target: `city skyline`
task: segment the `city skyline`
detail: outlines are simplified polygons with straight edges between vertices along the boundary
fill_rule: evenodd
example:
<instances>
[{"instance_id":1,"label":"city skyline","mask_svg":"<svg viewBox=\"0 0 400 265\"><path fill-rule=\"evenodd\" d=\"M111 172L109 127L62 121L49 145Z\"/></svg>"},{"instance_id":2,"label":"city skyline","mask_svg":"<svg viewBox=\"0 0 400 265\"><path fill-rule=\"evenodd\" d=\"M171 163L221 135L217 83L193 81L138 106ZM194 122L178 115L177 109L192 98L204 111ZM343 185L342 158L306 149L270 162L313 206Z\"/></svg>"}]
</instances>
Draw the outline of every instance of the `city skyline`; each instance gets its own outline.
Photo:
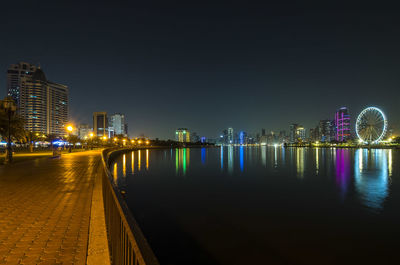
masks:
<instances>
[{"instance_id":1,"label":"city skyline","mask_svg":"<svg viewBox=\"0 0 400 265\"><path fill-rule=\"evenodd\" d=\"M377 106L387 114L390 126L398 130L400 113L394 96L399 86L397 62L400 58L398 48L400 23L396 10L377 6L365 6L361 9L351 6L342 11L323 4L311 8L301 4L285 5L237 6L209 5L195 6L141 5L99 2L96 7L84 3L78 8L44 1L36 4L22 1L29 9L17 9L12 2L5 4L3 35L9 36L0 45L0 94L4 98L6 82L5 72L10 65L22 61L41 65L44 72L54 80L68 86L70 90L70 118L76 124L91 123L92 112L122 113L126 114L130 135L144 135L154 138L173 139L175 129L183 126L208 137L217 136L221 128L231 127L251 132L265 128L269 131L288 130L289 124L298 123L307 128L313 128L320 119L332 119L332 111L346 105L353 119L366 106ZM33 21L41 28L34 35L26 25ZM25 39L29 39L29 47L21 46ZM17 13L20 18L17 22L12 19ZM54 24L46 23L50 19L58 22ZM113 13L107 12L112 7Z\"/></svg>"}]
</instances>

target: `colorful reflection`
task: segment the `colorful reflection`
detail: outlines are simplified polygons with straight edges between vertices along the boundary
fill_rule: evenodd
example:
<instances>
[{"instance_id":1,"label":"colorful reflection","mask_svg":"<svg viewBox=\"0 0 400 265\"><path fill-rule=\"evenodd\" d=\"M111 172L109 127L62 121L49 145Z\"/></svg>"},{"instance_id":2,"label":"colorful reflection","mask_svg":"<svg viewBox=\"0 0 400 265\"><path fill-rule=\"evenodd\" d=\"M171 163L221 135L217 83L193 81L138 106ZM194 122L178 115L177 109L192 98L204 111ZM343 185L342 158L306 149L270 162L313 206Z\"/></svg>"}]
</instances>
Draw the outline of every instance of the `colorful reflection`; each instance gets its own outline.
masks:
<instances>
[{"instance_id":1,"label":"colorful reflection","mask_svg":"<svg viewBox=\"0 0 400 265\"><path fill-rule=\"evenodd\" d=\"M262 164L265 168L267 165L266 150L267 147L264 145L265 146L261 146L261 158Z\"/></svg>"},{"instance_id":2,"label":"colorful reflection","mask_svg":"<svg viewBox=\"0 0 400 265\"><path fill-rule=\"evenodd\" d=\"M190 154L190 150L186 148L181 148L183 149L176 149L176 172L177 176L181 170L183 176L187 175L186 174L187 168L189 164Z\"/></svg>"},{"instance_id":3,"label":"colorful reflection","mask_svg":"<svg viewBox=\"0 0 400 265\"><path fill-rule=\"evenodd\" d=\"M277 148L278 148L276 144L274 147L274 168L277 168L278 164L277 157L277 152L278 152Z\"/></svg>"},{"instance_id":4,"label":"colorful reflection","mask_svg":"<svg viewBox=\"0 0 400 265\"><path fill-rule=\"evenodd\" d=\"M135 168L134 163L134 159L135 161L134 156L134 152L132 152L131 155L131 172L133 176L134 172L134 166Z\"/></svg>"},{"instance_id":5,"label":"colorful reflection","mask_svg":"<svg viewBox=\"0 0 400 265\"><path fill-rule=\"evenodd\" d=\"M223 148L225 147L221 146L220 151L220 158L221 170L223 170L223 165L224 157L223 153L224 155L224 149Z\"/></svg>"},{"instance_id":6,"label":"colorful reflection","mask_svg":"<svg viewBox=\"0 0 400 265\"><path fill-rule=\"evenodd\" d=\"M126 154L123 154L123 161L122 165L123 177L126 177Z\"/></svg>"},{"instance_id":7,"label":"colorful reflection","mask_svg":"<svg viewBox=\"0 0 400 265\"><path fill-rule=\"evenodd\" d=\"M355 184L356 190L359 194L363 204L372 210L382 210L385 199L388 195L388 187L389 183L388 178L388 150L376 150L358 149L355 153L355 161L354 166L355 174Z\"/></svg>"},{"instance_id":8,"label":"colorful reflection","mask_svg":"<svg viewBox=\"0 0 400 265\"><path fill-rule=\"evenodd\" d=\"M347 149L338 149L336 152L336 183L339 188L341 189L342 200L347 192L349 183L351 176L351 164L350 151Z\"/></svg>"},{"instance_id":9,"label":"colorful reflection","mask_svg":"<svg viewBox=\"0 0 400 265\"><path fill-rule=\"evenodd\" d=\"M315 157L316 171L316 175L320 174L319 173L319 148L316 148L315 151L316 159Z\"/></svg>"},{"instance_id":10,"label":"colorful reflection","mask_svg":"<svg viewBox=\"0 0 400 265\"><path fill-rule=\"evenodd\" d=\"M297 177L302 178L304 178L304 152L305 152L304 148L296 148L296 161Z\"/></svg>"},{"instance_id":11,"label":"colorful reflection","mask_svg":"<svg viewBox=\"0 0 400 265\"><path fill-rule=\"evenodd\" d=\"M149 151L150 150L146 149L146 170L150 169L149 168Z\"/></svg>"},{"instance_id":12,"label":"colorful reflection","mask_svg":"<svg viewBox=\"0 0 400 265\"><path fill-rule=\"evenodd\" d=\"M206 148L201 148L201 163L204 165L206 162Z\"/></svg>"},{"instance_id":13,"label":"colorful reflection","mask_svg":"<svg viewBox=\"0 0 400 265\"><path fill-rule=\"evenodd\" d=\"M234 165L233 167L234 161L234 157L233 146L229 145L231 146L228 146L228 172L231 176L233 173Z\"/></svg>"},{"instance_id":14,"label":"colorful reflection","mask_svg":"<svg viewBox=\"0 0 400 265\"><path fill-rule=\"evenodd\" d=\"M243 171L244 169L244 147L242 146L240 146L239 154L240 164L240 170Z\"/></svg>"},{"instance_id":15,"label":"colorful reflection","mask_svg":"<svg viewBox=\"0 0 400 265\"><path fill-rule=\"evenodd\" d=\"M117 185L118 173L118 166L116 161L113 166L113 180L115 185Z\"/></svg>"},{"instance_id":16,"label":"colorful reflection","mask_svg":"<svg viewBox=\"0 0 400 265\"><path fill-rule=\"evenodd\" d=\"M138 171L142 170L141 169L141 150L138 150Z\"/></svg>"}]
</instances>

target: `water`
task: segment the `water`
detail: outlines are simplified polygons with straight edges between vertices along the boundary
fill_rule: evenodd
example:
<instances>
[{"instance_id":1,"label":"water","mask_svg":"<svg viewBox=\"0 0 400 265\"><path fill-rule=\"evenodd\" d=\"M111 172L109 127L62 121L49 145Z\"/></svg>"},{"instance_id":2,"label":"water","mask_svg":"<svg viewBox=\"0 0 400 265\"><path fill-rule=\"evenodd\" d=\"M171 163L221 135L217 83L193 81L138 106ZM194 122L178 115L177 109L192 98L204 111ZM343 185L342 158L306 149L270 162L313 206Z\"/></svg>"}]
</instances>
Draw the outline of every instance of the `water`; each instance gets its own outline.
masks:
<instances>
[{"instance_id":1,"label":"water","mask_svg":"<svg viewBox=\"0 0 400 265\"><path fill-rule=\"evenodd\" d=\"M111 167L119 186L127 191L127 202L161 264L400 264L400 255L396 252L400 245L400 212L399 150L282 148L264 147L238 147L150 150L143 150L125 154L118 158Z\"/></svg>"}]
</instances>

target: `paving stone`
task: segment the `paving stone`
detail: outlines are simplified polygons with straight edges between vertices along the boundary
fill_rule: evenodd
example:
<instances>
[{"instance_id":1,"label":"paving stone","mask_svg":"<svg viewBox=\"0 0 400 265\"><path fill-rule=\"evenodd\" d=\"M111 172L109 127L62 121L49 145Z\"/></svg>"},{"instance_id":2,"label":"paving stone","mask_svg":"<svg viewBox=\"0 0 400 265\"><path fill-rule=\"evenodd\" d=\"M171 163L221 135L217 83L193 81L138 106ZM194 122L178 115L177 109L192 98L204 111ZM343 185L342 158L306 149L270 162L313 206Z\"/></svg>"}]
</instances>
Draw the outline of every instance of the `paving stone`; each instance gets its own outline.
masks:
<instances>
[{"instance_id":1,"label":"paving stone","mask_svg":"<svg viewBox=\"0 0 400 265\"><path fill-rule=\"evenodd\" d=\"M89 152L75 153L64 155L59 159L38 159L0 167L0 264L85 264L85 258L87 254L87 247L91 208L91 204L96 167L100 161L100 151L91 151Z\"/></svg>"}]
</instances>

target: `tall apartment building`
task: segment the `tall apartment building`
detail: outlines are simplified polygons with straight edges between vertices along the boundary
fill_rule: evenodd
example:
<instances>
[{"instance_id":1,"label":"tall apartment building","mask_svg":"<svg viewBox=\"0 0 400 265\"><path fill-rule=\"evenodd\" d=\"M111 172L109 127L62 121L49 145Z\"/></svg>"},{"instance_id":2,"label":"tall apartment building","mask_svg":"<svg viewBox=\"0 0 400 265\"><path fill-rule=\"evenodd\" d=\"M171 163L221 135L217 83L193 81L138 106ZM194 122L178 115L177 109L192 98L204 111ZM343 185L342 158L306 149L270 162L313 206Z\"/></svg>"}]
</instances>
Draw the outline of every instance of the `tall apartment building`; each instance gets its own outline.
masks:
<instances>
[{"instance_id":1,"label":"tall apartment building","mask_svg":"<svg viewBox=\"0 0 400 265\"><path fill-rule=\"evenodd\" d=\"M94 135L98 137L102 137L104 136L108 137L108 124L107 113L105 112L94 112L93 115L93 131Z\"/></svg>"},{"instance_id":2,"label":"tall apartment building","mask_svg":"<svg viewBox=\"0 0 400 265\"><path fill-rule=\"evenodd\" d=\"M233 128L229 127L231 128L228 128L228 144L233 144L234 142L234 132Z\"/></svg>"},{"instance_id":3,"label":"tall apartment building","mask_svg":"<svg viewBox=\"0 0 400 265\"><path fill-rule=\"evenodd\" d=\"M7 72L7 90L6 92L8 96L11 96L19 108L19 102L21 89L25 84L22 80L23 78L31 76L36 71L37 67L34 65L24 62L19 62L21 63L11 65L8 69Z\"/></svg>"},{"instance_id":4,"label":"tall apartment building","mask_svg":"<svg viewBox=\"0 0 400 265\"><path fill-rule=\"evenodd\" d=\"M298 124L291 124L290 127L290 137L289 139L290 143L297 143L299 140L304 141L306 140L306 131L304 127Z\"/></svg>"},{"instance_id":5,"label":"tall apartment building","mask_svg":"<svg viewBox=\"0 0 400 265\"><path fill-rule=\"evenodd\" d=\"M351 137L350 130L350 117L348 109L346 107L342 107L336 111L335 116L336 137L336 141L342 142L347 140Z\"/></svg>"},{"instance_id":6,"label":"tall apartment building","mask_svg":"<svg viewBox=\"0 0 400 265\"><path fill-rule=\"evenodd\" d=\"M80 139L84 139L89 138L89 136L92 131L89 125L90 124L80 124L77 129L78 131L78 136Z\"/></svg>"},{"instance_id":7,"label":"tall apartment building","mask_svg":"<svg viewBox=\"0 0 400 265\"><path fill-rule=\"evenodd\" d=\"M61 135L65 135L65 126L68 121L68 87L64 85L48 81L44 73L41 68L27 63L22 62L10 66L7 72L7 94L14 99L18 107L18 111L25 121L25 129L35 132L50 134Z\"/></svg>"},{"instance_id":8,"label":"tall apartment building","mask_svg":"<svg viewBox=\"0 0 400 265\"><path fill-rule=\"evenodd\" d=\"M116 113L116 114L111 115L109 119L109 129L110 137L112 137L115 135L122 135L126 136L128 135L127 130L127 125L125 121L125 115L120 113Z\"/></svg>"},{"instance_id":9,"label":"tall apartment building","mask_svg":"<svg viewBox=\"0 0 400 265\"><path fill-rule=\"evenodd\" d=\"M176 131L176 141L181 142L190 142L190 133L187 128L178 128Z\"/></svg>"},{"instance_id":10,"label":"tall apartment building","mask_svg":"<svg viewBox=\"0 0 400 265\"><path fill-rule=\"evenodd\" d=\"M318 135L319 133L319 140L323 142L329 142L334 140L335 136L335 132L334 127L335 129L334 121L330 120L320 120L318 128L319 130Z\"/></svg>"}]
</instances>

